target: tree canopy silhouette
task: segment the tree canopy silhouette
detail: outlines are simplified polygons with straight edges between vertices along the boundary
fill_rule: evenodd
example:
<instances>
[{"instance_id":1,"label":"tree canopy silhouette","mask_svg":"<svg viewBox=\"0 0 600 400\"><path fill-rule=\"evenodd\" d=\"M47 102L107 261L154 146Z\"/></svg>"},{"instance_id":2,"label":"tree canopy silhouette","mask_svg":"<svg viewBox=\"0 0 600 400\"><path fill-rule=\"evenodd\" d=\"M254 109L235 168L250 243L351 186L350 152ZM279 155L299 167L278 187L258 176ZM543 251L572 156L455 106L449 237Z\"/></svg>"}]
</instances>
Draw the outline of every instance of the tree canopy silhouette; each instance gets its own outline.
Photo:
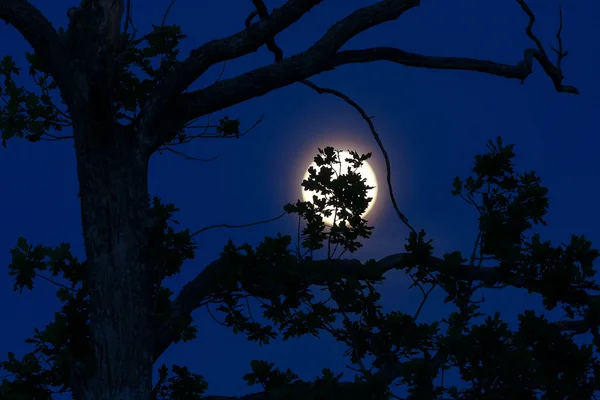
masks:
<instances>
[{"instance_id":1,"label":"tree canopy silhouette","mask_svg":"<svg viewBox=\"0 0 600 400\"><path fill-rule=\"evenodd\" d=\"M13 353L0 366L11 375L0 384L1 399L50 399L53 393L71 392L74 399L206 399L210 400L325 399L390 399L394 385L406 385L411 398L479 399L484 398L591 398L596 387L595 372L598 366L593 347L575 345L573 335L588 333L598 336L598 304L593 263L599 254L583 236L573 236L569 243L553 246L534 231L537 224L544 224L548 195L535 173L515 173L513 146L490 141L488 153L476 157L472 177L454 180L454 192L479 212L479 231L472 254L450 253L435 257L433 244L424 231L415 229L396 205L390 179L390 160L370 118L359 105L339 91L318 87L307 78L346 64L386 60L405 66L473 71L523 81L531 74L534 60L538 62L558 92L578 94L576 87L563 85L561 62L566 55L558 32L557 60L553 63L532 30L535 16L523 0L516 1L530 19L525 31L534 44L515 65L468 58L427 56L387 47L340 51L352 37L420 5L418 0L383 0L357 10L334 24L318 41L301 53L286 57L274 38L322 2L318 0L290 0L270 13L263 0L252 0L255 9L239 33L198 46L184 59L178 58L178 42L186 37L179 26L162 23L138 38L128 0L86 0L68 10L69 26L57 29L27 0L0 0L0 18L17 29L35 50L26 56L37 88L29 90L13 80L22 71L8 55L1 62L3 106L0 115L3 147L16 136L34 142L45 140L73 140L76 154L85 260L76 259L67 243L53 248L18 238L9 269L17 290L32 289L35 279L59 278L58 298L64 304L51 323L27 340L35 349L18 360ZM373 230L361 216L368 204L366 183L352 168L344 174L335 173L339 153L331 147L320 149L314 161L323 168L313 171L303 186L320 194L313 201L286 205L284 214L294 214L305 224L294 246L291 235L268 236L258 247L228 242L219 258L208 265L177 294L162 286L165 278L178 273L183 263L194 258L196 232L175 229L175 206L150 197L147 179L148 161L155 152L166 151L191 158L175 148L201 137L241 138L241 122L226 116L197 135L187 129L199 118L294 83L301 83L318 92L335 95L356 109L365 120L386 161L388 191L399 218L409 231L404 252L364 263L341 256L356 251ZM178 365L159 367L157 385L152 382L155 361L173 343L196 338L191 312L206 305L216 305L225 325L263 345L274 339L328 334L345 345L356 376L347 379L326 369L313 383L264 361L253 361L245 378L249 384L260 383L265 390L240 397L202 396L208 385L200 375ZM561 305L569 318L555 322L529 311L519 316L519 328L512 332L498 314L481 320L476 291L510 286L542 294L547 310ZM376 286L389 270L403 270L423 293L423 301L414 314L382 311ZM274 63L190 92L186 89L213 65L248 55L265 45L274 55ZM418 314L433 287L441 287L457 310L438 323L419 323ZM467 388L438 385L436 378L450 368L457 368ZM245 307L247 298L257 299L267 324L256 322ZM333 205L337 222L329 228L322 221ZM352 152L353 169L371 156ZM314 288L326 289L330 297L323 301L314 297ZM326 247L328 256L321 260L313 258L313 251ZM57 93L64 107L56 105Z\"/></svg>"}]
</instances>

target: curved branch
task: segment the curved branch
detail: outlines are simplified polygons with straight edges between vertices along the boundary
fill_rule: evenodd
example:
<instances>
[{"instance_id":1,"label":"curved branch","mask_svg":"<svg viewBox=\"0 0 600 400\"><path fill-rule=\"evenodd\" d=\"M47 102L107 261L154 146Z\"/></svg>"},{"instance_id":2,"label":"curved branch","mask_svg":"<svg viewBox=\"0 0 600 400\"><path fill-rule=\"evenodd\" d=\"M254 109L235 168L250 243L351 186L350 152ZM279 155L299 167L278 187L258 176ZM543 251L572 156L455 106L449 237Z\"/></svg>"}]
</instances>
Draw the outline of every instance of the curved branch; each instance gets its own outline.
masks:
<instances>
[{"instance_id":1,"label":"curved branch","mask_svg":"<svg viewBox=\"0 0 600 400\"><path fill-rule=\"evenodd\" d=\"M208 265L193 279L184 286L172 303L171 308L172 317L170 321L160 328L155 351L156 360L170 345L177 336L177 329L181 329L181 321L188 325L192 322L191 313L203 304L215 291L222 279L228 272L224 260L219 258ZM300 268L307 279L307 286L326 286L332 273L338 276L352 276L359 280L377 280L390 270L406 268L412 260L412 254L406 253L398 253L383 258L374 265L367 267L357 259L338 259L314 261L309 265L294 264L286 267L291 270ZM507 275L501 271L500 267L472 266L464 264L449 267L441 258L430 256L425 264L430 271L446 274L457 280L468 282L473 281L481 282L485 287L492 287L499 282L518 288L524 288L539 293L543 290L541 282L526 280L523 276L513 275ZM595 305L600 307L600 295L591 295L584 291L579 291L570 294L570 299L576 299L579 304ZM284 294L284 287L271 286L268 290L277 290Z\"/></svg>"},{"instance_id":2,"label":"curved branch","mask_svg":"<svg viewBox=\"0 0 600 400\"><path fill-rule=\"evenodd\" d=\"M162 19L161 26L164 26L166 22L166 20L170 12L170 11L174 5L174 2L175 4L176 0L171 0L171 1L164 14Z\"/></svg>"},{"instance_id":3,"label":"curved branch","mask_svg":"<svg viewBox=\"0 0 600 400\"><path fill-rule=\"evenodd\" d=\"M72 139L75 137L71 136L63 136L53 135L45 132L44 131L43 136L47 136L50 138L47 138L41 137L40 140L45 141L55 141Z\"/></svg>"},{"instance_id":4,"label":"curved branch","mask_svg":"<svg viewBox=\"0 0 600 400\"><path fill-rule=\"evenodd\" d=\"M205 227L191 234L190 238L195 236L205 231L216 228L243 228L262 224L275 221L287 214L287 212L283 212L283 213L276 217L270 219L264 220L259 221L246 224L237 225L223 224L213 225Z\"/></svg>"},{"instance_id":5,"label":"curved branch","mask_svg":"<svg viewBox=\"0 0 600 400\"><path fill-rule=\"evenodd\" d=\"M182 289L172 304L172 322L158 331L164 335L159 337L155 353L156 360L170 344L174 332L173 328L177 322L192 323L191 312L205 304L223 275L227 273L227 268L222 259L218 259L210 264ZM373 266L367 268L357 259L315 261L312 268L304 275L311 279L308 285L326 286L332 269L336 269L335 275L353 276L361 280L377 279L392 269L400 269L409 264L412 254L400 253L388 256L380 260ZM467 281L479 281L488 286L501 282L517 287L526 288L539 292L541 286L526 281L523 277L502 275L499 267L480 267L467 265L447 266L441 258L430 256L425 264L432 271L448 274L458 280ZM397 379L409 373L416 358L409 362L402 362L394 356L374 374L375 379L388 386ZM569 332L573 335L583 334L591 331L600 346L600 335L596 333L598 321L592 321L586 314L583 320L558 321L553 323L563 332ZM233 396L206 396L206 400L270 400L268 392L258 392L237 397ZM447 359L447 349L441 347L434 356L421 360L431 365L432 369L439 369ZM307 395L318 393L319 388L311 382L300 381L292 384L294 391L301 391ZM361 382L340 382L336 398L345 398L344 394L351 393L360 388ZM600 295L591 295L582 291L578 300L583 304L594 306L600 305ZM289 268L304 267L300 265L290 265Z\"/></svg>"},{"instance_id":6,"label":"curved branch","mask_svg":"<svg viewBox=\"0 0 600 400\"><path fill-rule=\"evenodd\" d=\"M388 61L407 66L424 68L458 70L479 72L524 81L532 72L532 58L538 60L547 74L552 80L557 91L575 94L579 93L575 87L562 85L562 76L540 52L534 49L526 49L524 60L514 65L504 64L491 61L468 58L427 56L388 47L378 47L369 49L342 51L329 58L328 62L323 62L318 54L307 52L285 59L278 63L256 69L250 72L220 82L205 89L182 94L174 109L178 108L182 111L178 117L188 120L261 96L271 91L294 83L345 64L379 61Z\"/></svg>"},{"instance_id":7,"label":"curved branch","mask_svg":"<svg viewBox=\"0 0 600 400\"><path fill-rule=\"evenodd\" d=\"M562 85L563 76L561 71L555 67L542 51L531 48L525 50L523 60L515 65L504 64L486 60L456 57L442 57L428 56L407 52L399 49L388 47L377 47L363 50L351 50L339 52L332 60L331 67L334 68L341 65L353 63L364 63L376 61L389 61L407 66L424 68L481 72L511 79L519 79L522 83L533 71L533 59L537 60L553 83L557 92L579 94L578 89L572 86Z\"/></svg>"},{"instance_id":8,"label":"curved branch","mask_svg":"<svg viewBox=\"0 0 600 400\"><path fill-rule=\"evenodd\" d=\"M139 132L153 131L152 136L142 138L150 151L153 151L163 143L168 142L158 129L148 129L157 123L160 119L165 107L171 99L180 94L213 65L223 61L238 58L257 50L265 43L267 39L276 35L294 23L322 0L288 0L282 7L275 9L268 20L261 20L251 25L245 29L231 36L206 43L192 51L187 59L182 62L150 95L139 116Z\"/></svg>"},{"instance_id":9,"label":"curved branch","mask_svg":"<svg viewBox=\"0 0 600 400\"><path fill-rule=\"evenodd\" d=\"M0 18L17 29L33 49L36 55L40 58L46 72L50 73L60 88L67 87L69 80L69 66L63 38L57 32L50 21L33 5L26 0L0 0Z\"/></svg>"},{"instance_id":10,"label":"curved branch","mask_svg":"<svg viewBox=\"0 0 600 400\"><path fill-rule=\"evenodd\" d=\"M359 50L337 51L352 35L366 29L367 21L372 25L371 7L400 3L389 0L380 2L357 11L333 26L317 43L307 50L297 55L285 58L280 61L219 82L204 89L182 94L169 111L170 117L165 124L181 119L187 121L265 94L274 90L346 64L385 61L413 67L480 72L523 81L532 73L534 59L540 64L558 92L578 94L578 89L572 86L562 85L563 77L559 64L555 65L549 60L543 48L530 48L525 50L523 59L514 65L485 60L461 57L441 57L418 54L391 47L377 47ZM530 18L527 33L538 46L539 42L531 32L532 19ZM383 21L383 14L373 13ZM363 22L355 17L362 14ZM523 6L522 0L516 0ZM401 3L407 5L409 1Z\"/></svg>"},{"instance_id":11,"label":"curved branch","mask_svg":"<svg viewBox=\"0 0 600 400\"><path fill-rule=\"evenodd\" d=\"M316 91L319 94L327 93L332 94L342 99L357 110L361 116L367 123L371 131L372 135L376 141L383 155L386 166L386 179L389 192L393 207L401 221L413 232L416 234L416 231L409 222L406 216L400 211L393 191L393 187L391 181L391 165L388 154L371 120L362 107L357 103L344 94L336 90L327 88L322 88L307 80L302 80L300 82Z\"/></svg>"},{"instance_id":12,"label":"curved branch","mask_svg":"<svg viewBox=\"0 0 600 400\"><path fill-rule=\"evenodd\" d=\"M163 145L162 147L158 149L159 152L164 151L168 151L184 159L184 160L197 161L204 162L208 162L216 160L220 155L217 155L208 159L203 159L191 156L183 152L173 149L167 145Z\"/></svg>"}]
</instances>

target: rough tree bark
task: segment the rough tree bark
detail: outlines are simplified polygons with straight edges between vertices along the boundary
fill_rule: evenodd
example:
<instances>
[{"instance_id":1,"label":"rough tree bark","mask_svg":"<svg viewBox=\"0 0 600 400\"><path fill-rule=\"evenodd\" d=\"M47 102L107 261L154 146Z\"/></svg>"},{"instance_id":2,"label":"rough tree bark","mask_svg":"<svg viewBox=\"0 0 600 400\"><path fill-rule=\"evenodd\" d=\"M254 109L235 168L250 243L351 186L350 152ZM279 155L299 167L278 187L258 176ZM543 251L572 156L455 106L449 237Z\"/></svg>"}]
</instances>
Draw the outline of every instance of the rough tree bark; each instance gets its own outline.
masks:
<instances>
[{"instance_id":1,"label":"rough tree bark","mask_svg":"<svg viewBox=\"0 0 600 400\"><path fill-rule=\"evenodd\" d=\"M153 345L153 334L155 327L152 321L152 288L150 263L144 258L147 236L149 203L147 181L148 158L136 153L136 146L127 133L115 127L99 132L90 132L81 136L89 139L77 144L78 172L80 187L82 222L87 265L90 271L89 282L93 360L85 367L92 368L72 383L74 393L81 393L81 399L146 399L152 388ZM109 134L113 139L101 144L94 139L100 138L103 143Z\"/></svg>"},{"instance_id":2,"label":"rough tree bark","mask_svg":"<svg viewBox=\"0 0 600 400\"><path fill-rule=\"evenodd\" d=\"M83 231L89 276L92 352L83 366L74 368L72 385L74 397L89 400L145 400L151 398L153 363L170 345L175 335L173 325L155 326L149 268L144 252L150 227L147 179L148 159L161 145L173 139L178 125L345 64L386 60L406 66L476 71L524 81L532 71L533 59L538 61L559 92L578 93L576 88L563 85L560 63L553 64L531 31L534 19L529 9L521 0L516 0L530 17L527 33L537 46L526 50L524 58L513 65L466 58L425 56L387 47L379 47L361 50L338 51L348 40L371 27L399 18L404 12L419 5L419 0L384 0L358 10L334 24L319 41L300 54L285 58L280 54L279 61L197 91L183 92L212 65L254 52L319 4L322 0L289 0L281 7L265 15L267 9L262 0L253 0L261 18L233 36L209 42L193 50L187 59L156 87L136 119L127 127L117 122L111 98L115 83L115 63L123 45L120 34L125 5L123 0L83 0L79 7L69 10L70 25L62 34L27 0L0 0L0 18L15 27L29 43L57 84L72 119L80 192ZM172 305L174 317L191 321L191 313L201 302L213 283L212 276L218 276L219 263L215 262L184 288ZM243 398L262 399L265 395L255 394ZM387 372L392 377L395 370L391 365ZM483 269L477 279L486 280ZM345 267L352 267L356 263L346 262ZM381 264L389 267L389 259ZM230 399L216 396L212 399Z\"/></svg>"}]
</instances>

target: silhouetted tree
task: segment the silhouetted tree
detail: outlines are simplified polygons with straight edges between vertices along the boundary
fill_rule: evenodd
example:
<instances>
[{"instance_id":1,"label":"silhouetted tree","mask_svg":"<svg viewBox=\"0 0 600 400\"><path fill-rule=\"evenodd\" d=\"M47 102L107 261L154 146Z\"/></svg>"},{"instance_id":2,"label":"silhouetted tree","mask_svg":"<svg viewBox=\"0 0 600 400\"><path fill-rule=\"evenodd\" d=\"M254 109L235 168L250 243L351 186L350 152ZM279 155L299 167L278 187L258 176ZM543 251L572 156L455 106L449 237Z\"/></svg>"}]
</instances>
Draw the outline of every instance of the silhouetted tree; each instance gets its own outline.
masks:
<instances>
[{"instance_id":1,"label":"silhouetted tree","mask_svg":"<svg viewBox=\"0 0 600 400\"><path fill-rule=\"evenodd\" d=\"M534 393L546 393L551 398L589 398L596 382L588 376L598 367L590 347L577 347L565 332L597 334L597 300L587 291L599 289L591 280L596 252L583 237L574 237L569 244L556 247L527 232L543 218L547 203L546 192L534 174L517 175L512 168L512 147L491 143L490 153L477 158L473 178L455 182L455 193L478 207L480 231L473 254L466 259L458 252L434 258L432 243L412 227L393 202L399 217L410 230L405 253L366 263L338 258L332 250L326 260L313 260L309 253L327 243L346 251L356 250L372 229L360 216L368 204L365 185L358 175L313 174L303 185L324 195L316 204L299 202L284 209L304 220L305 227L295 251L290 236L267 238L257 247L227 243L221 257L204 269L176 295L161 285L165 277L178 273L182 263L194 257L194 232L174 230L169 223L177 208L149 197L147 179L148 160L160 149L186 156L173 148L201 136L240 137L240 121L225 117L200 135L191 135L187 129L196 119L299 81L319 92L336 95L357 109L368 124L386 159L390 196L389 159L369 118L357 104L338 91L318 87L305 79L344 64L384 60L415 67L476 71L525 81L536 59L559 92L577 93L577 88L562 85L561 61L566 54L559 39L558 60L553 63L531 30L535 16L522 0L516 1L530 18L526 32L535 44L515 66L469 58L425 56L388 47L340 51L343 45L359 33L394 18L419 5L419 0L383 0L360 9L337 22L318 41L301 53L286 58L273 39L322 1L318 0L290 0L270 13L262 0L252 0L257 9L246 20L246 28L232 36L199 45L185 60L177 60L179 40L186 38L177 25L160 24L138 39L131 18L131 5L123 0L83 0L79 7L68 9L69 27L57 29L27 0L0 0L0 17L23 35L35 52L26 56L38 89L34 92L18 85L12 77L21 72L9 56L0 65L6 102L0 113L3 146L14 136L31 141L73 139L76 154L86 261L75 259L66 243L54 248L30 244L21 237L12 251L10 273L15 279L15 289L32 288L34 279L47 271L67 282L56 293L64 305L53 321L26 341L36 348L19 361L11 354L1 367L13 375L0 385L0 397L10 399L49 399L53 393L71 391L75 399L198 399L208 384L182 366L160 367L158 385L152 385L154 361L174 342L195 338L191 313L201 306L217 303L226 323L252 340L267 343L279 333L285 338L326 332L347 345L351 362L358 367L355 382L342 381L327 369L315 382L305 382L262 361L253 361L248 383L261 383L265 390L242 399L379 399L388 397L391 383L407 384L414 398L534 398ZM374 286L392 269L401 269L411 276L427 297L424 285L441 286L459 309L440 324L418 324L416 315L381 311ZM519 330L512 333L497 315L480 324L471 323L479 308L470 298L477 289L503 287L507 284L543 294L547 308L562 304L571 320L551 322L530 312L521 315ZM274 63L195 91L186 91L211 65L245 56L265 45L275 55ZM443 388L432 381L442 370L457 366L469 389ZM270 326L257 323L239 307L248 296L259 300ZM328 203L336 206L340 222L329 229L320 217ZM333 148L325 148L315 159L327 169L339 162ZM327 302L315 300L310 289L317 286L328 288L331 297ZM57 91L66 109L53 104L52 91ZM481 266L483 260L496 260L497 267ZM357 165L369 156L353 155ZM207 395L212 400L234 398ZM73 136L59 135L66 128Z\"/></svg>"}]
</instances>

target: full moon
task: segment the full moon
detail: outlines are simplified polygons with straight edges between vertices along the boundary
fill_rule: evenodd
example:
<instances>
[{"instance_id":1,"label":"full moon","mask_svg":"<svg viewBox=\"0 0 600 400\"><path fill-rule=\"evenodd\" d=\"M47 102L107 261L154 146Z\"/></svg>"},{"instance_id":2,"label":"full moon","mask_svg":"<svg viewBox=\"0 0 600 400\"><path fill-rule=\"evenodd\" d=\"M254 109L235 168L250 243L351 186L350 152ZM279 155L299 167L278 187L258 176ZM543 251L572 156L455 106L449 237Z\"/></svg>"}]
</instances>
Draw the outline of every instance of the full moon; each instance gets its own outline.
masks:
<instances>
[{"instance_id":1,"label":"full moon","mask_svg":"<svg viewBox=\"0 0 600 400\"><path fill-rule=\"evenodd\" d=\"M366 185L374 188L367 190L367 196L372 198L367 208L362 216L364 218L373 208L377 198L377 180L373 168L369 165L367 161L363 161L361 166L356 170L362 178L366 179ZM350 165L345 159L348 158L352 158L351 154L346 151L339 151L339 159L341 162L341 167L342 175L344 175ZM315 192L302 189L303 200L313 203L313 195L321 196ZM308 168L313 167L318 173L321 167L318 167L314 161L307 169L303 179L308 179L309 175ZM328 225L332 227L334 215L330 217L323 217L323 221ZM336 169L340 168L340 164L336 162L335 167Z\"/></svg>"}]
</instances>

